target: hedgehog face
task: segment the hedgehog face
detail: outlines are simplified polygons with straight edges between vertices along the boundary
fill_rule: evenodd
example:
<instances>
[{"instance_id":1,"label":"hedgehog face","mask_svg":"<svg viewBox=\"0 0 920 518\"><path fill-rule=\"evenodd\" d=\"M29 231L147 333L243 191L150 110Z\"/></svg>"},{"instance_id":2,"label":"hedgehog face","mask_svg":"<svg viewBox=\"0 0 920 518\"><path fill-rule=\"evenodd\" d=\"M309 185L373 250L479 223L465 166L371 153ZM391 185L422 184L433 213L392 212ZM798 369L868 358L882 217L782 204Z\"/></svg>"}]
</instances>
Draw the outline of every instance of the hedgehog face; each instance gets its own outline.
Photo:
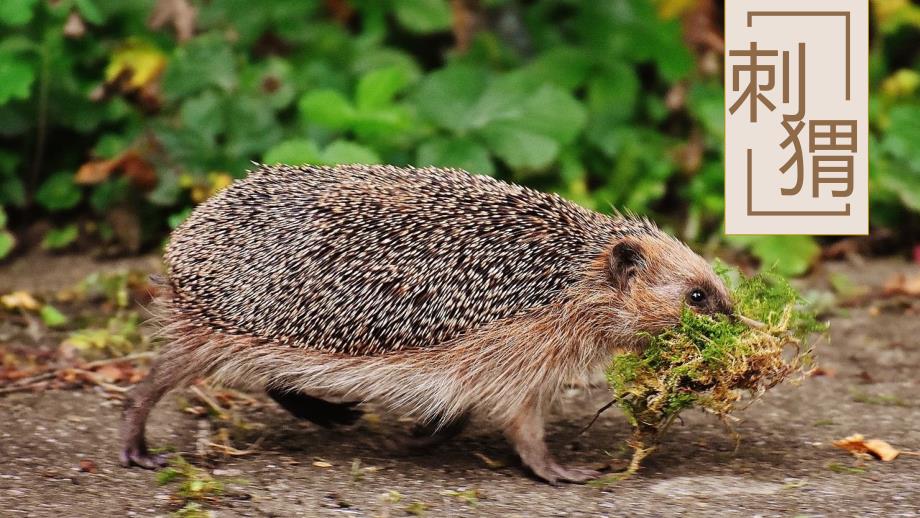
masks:
<instances>
[{"instance_id":1,"label":"hedgehog face","mask_svg":"<svg viewBox=\"0 0 920 518\"><path fill-rule=\"evenodd\" d=\"M616 293L618 305L626 314L619 317L635 324L637 332L656 333L677 325L684 307L705 314L733 314L733 304L727 288L705 260L679 241L660 232L649 235L623 238L613 245L608 258L608 281Z\"/></svg>"}]
</instances>

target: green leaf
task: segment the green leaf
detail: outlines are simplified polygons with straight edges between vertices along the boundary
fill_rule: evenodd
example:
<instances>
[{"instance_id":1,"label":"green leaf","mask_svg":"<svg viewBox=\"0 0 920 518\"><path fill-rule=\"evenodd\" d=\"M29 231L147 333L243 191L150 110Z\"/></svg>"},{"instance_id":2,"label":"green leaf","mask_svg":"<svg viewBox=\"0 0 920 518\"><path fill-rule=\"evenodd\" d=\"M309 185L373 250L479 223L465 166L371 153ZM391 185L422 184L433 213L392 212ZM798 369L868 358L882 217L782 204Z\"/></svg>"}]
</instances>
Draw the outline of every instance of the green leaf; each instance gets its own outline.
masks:
<instances>
[{"instance_id":1,"label":"green leaf","mask_svg":"<svg viewBox=\"0 0 920 518\"><path fill-rule=\"evenodd\" d=\"M58 250L66 247L75 242L79 234L78 226L74 223L60 228L49 230L44 237L41 244L42 248L49 250Z\"/></svg>"},{"instance_id":2,"label":"green leaf","mask_svg":"<svg viewBox=\"0 0 920 518\"><path fill-rule=\"evenodd\" d=\"M720 139L724 139L725 131L724 90L721 84L695 84L690 91L687 102L688 109L695 118L700 121L708 133Z\"/></svg>"},{"instance_id":3,"label":"green leaf","mask_svg":"<svg viewBox=\"0 0 920 518\"><path fill-rule=\"evenodd\" d=\"M493 123L482 130L481 134L486 141L490 149L503 160L513 169L522 171L541 170L549 166L559 153L559 145L555 139L523 129L513 124Z\"/></svg>"},{"instance_id":4,"label":"green leaf","mask_svg":"<svg viewBox=\"0 0 920 518\"><path fill-rule=\"evenodd\" d=\"M167 218L167 223L171 229L175 229L190 216L193 210L190 206L180 211L172 214Z\"/></svg>"},{"instance_id":5,"label":"green leaf","mask_svg":"<svg viewBox=\"0 0 920 518\"><path fill-rule=\"evenodd\" d=\"M94 0L74 0L74 4L78 11L87 22L97 25L102 24L105 20L103 15L93 1Z\"/></svg>"},{"instance_id":6,"label":"green leaf","mask_svg":"<svg viewBox=\"0 0 920 518\"><path fill-rule=\"evenodd\" d=\"M602 73L591 78L588 83L587 94L587 103L593 121L606 128L613 124L617 124L631 118L635 112L640 86L639 80L633 66L623 62L616 61L610 63Z\"/></svg>"},{"instance_id":7,"label":"green leaf","mask_svg":"<svg viewBox=\"0 0 920 518\"><path fill-rule=\"evenodd\" d=\"M396 0L394 5L396 17L400 24L412 31L420 33L430 33L449 29L451 24L451 12L447 0Z\"/></svg>"},{"instance_id":8,"label":"green leaf","mask_svg":"<svg viewBox=\"0 0 920 518\"><path fill-rule=\"evenodd\" d=\"M360 140L372 145L381 143L385 148L388 143L410 142L414 134L413 130L414 122L413 113L404 105L395 105L373 110L359 112L352 124L352 128Z\"/></svg>"},{"instance_id":9,"label":"green leaf","mask_svg":"<svg viewBox=\"0 0 920 518\"><path fill-rule=\"evenodd\" d=\"M212 91L206 91L197 96L189 98L183 102L180 112L180 118L185 126L203 136L210 141L214 141L218 135L224 131L225 122L224 117L224 106L219 96Z\"/></svg>"},{"instance_id":10,"label":"green leaf","mask_svg":"<svg viewBox=\"0 0 920 518\"><path fill-rule=\"evenodd\" d=\"M35 200L49 211L57 211L66 210L74 207L80 202L81 196L81 192L78 186L74 183L72 174L65 172L58 172L47 179L38 190L35 195Z\"/></svg>"},{"instance_id":11,"label":"green leaf","mask_svg":"<svg viewBox=\"0 0 920 518\"><path fill-rule=\"evenodd\" d=\"M558 46L550 49L538 56L529 64L525 66L523 70L544 82L552 83L566 90L570 91L582 85L587 77L593 63L592 55L577 47L565 46Z\"/></svg>"},{"instance_id":12,"label":"green leaf","mask_svg":"<svg viewBox=\"0 0 920 518\"><path fill-rule=\"evenodd\" d=\"M162 79L163 90L169 99L176 99L189 96L211 87L216 87L226 91L232 90L237 83L236 60L231 50L230 44L214 33L194 38L182 46L177 47L168 63Z\"/></svg>"},{"instance_id":13,"label":"green leaf","mask_svg":"<svg viewBox=\"0 0 920 518\"><path fill-rule=\"evenodd\" d=\"M428 75L416 91L415 101L419 114L441 127L459 134L464 133L472 127L471 115L473 107L479 99L486 87L487 76L484 70L468 65L450 65Z\"/></svg>"},{"instance_id":14,"label":"green leaf","mask_svg":"<svg viewBox=\"0 0 920 518\"><path fill-rule=\"evenodd\" d=\"M328 164L377 164L381 162L380 158L373 150L359 144L347 141L337 140L324 149L322 156L323 161Z\"/></svg>"},{"instance_id":15,"label":"green leaf","mask_svg":"<svg viewBox=\"0 0 920 518\"><path fill-rule=\"evenodd\" d=\"M883 148L896 157L907 162L913 170L920 171L920 148L918 144L920 140L920 105L901 105L893 107L889 114L889 125L882 143Z\"/></svg>"},{"instance_id":16,"label":"green leaf","mask_svg":"<svg viewBox=\"0 0 920 518\"><path fill-rule=\"evenodd\" d=\"M25 99L29 98L32 84L35 78L35 72L31 63L8 51L0 51L0 107L13 99Z\"/></svg>"},{"instance_id":17,"label":"green leaf","mask_svg":"<svg viewBox=\"0 0 920 518\"><path fill-rule=\"evenodd\" d=\"M359 110L364 110L380 108L389 105L397 94L409 84L409 77L404 69L397 67L388 67L370 72L361 77L358 83L356 91L356 104Z\"/></svg>"},{"instance_id":18,"label":"green leaf","mask_svg":"<svg viewBox=\"0 0 920 518\"><path fill-rule=\"evenodd\" d=\"M348 100L339 91L330 89L321 89L307 92L301 99L298 104L301 116L305 122L312 123L334 130L343 130L350 126L355 115L355 109Z\"/></svg>"},{"instance_id":19,"label":"green leaf","mask_svg":"<svg viewBox=\"0 0 920 518\"><path fill-rule=\"evenodd\" d=\"M4 228L6 226L8 219L8 217L5 210L4 210L3 206L0 206L0 229Z\"/></svg>"},{"instance_id":20,"label":"green leaf","mask_svg":"<svg viewBox=\"0 0 920 518\"><path fill-rule=\"evenodd\" d=\"M383 68L397 68L401 69L407 78L410 84L414 83L420 79L422 73L413 56L406 52L391 48L382 47L384 48L373 48L362 51L359 55L355 56L351 66L354 74L360 76L375 70Z\"/></svg>"},{"instance_id":21,"label":"green leaf","mask_svg":"<svg viewBox=\"0 0 920 518\"><path fill-rule=\"evenodd\" d=\"M763 236L728 236L727 241L747 247L752 254L760 260L762 268L767 269L773 268L777 273L786 276L798 276L807 272L820 253L820 248L813 237L801 235L765 235Z\"/></svg>"},{"instance_id":22,"label":"green leaf","mask_svg":"<svg viewBox=\"0 0 920 518\"><path fill-rule=\"evenodd\" d=\"M416 163L420 166L435 166L459 168L474 173L490 175L494 174L494 166L490 158L488 150L481 145L469 139L461 138L452 139L448 138L434 138L419 146Z\"/></svg>"},{"instance_id":23,"label":"green leaf","mask_svg":"<svg viewBox=\"0 0 920 518\"><path fill-rule=\"evenodd\" d=\"M471 110L468 116L471 126L477 128L481 128L495 121L503 121L511 119L521 120L525 115L525 104L543 83L529 75L519 71L505 74L493 79Z\"/></svg>"},{"instance_id":24,"label":"green leaf","mask_svg":"<svg viewBox=\"0 0 920 518\"><path fill-rule=\"evenodd\" d=\"M553 85L546 85L541 88L524 103L520 123L529 130L552 138L562 145L572 142L584 128L587 118L586 112L582 104L568 93Z\"/></svg>"},{"instance_id":25,"label":"green leaf","mask_svg":"<svg viewBox=\"0 0 920 518\"><path fill-rule=\"evenodd\" d=\"M95 186L89 198L90 204L97 213L103 213L113 206L126 198L130 188L128 179L124 176L117 178L108 180Z\"/></svg>"},{"instance_id":26,"label":"green leaf","mask_svg":"<svg viewBox=\"0 0 920 518\"><path fill-rule=\"evenodd\" d=\"M47 327L54 328L61 327L65 325L69 322L69 318L53 306L49 304L44 304L40 310L40 316L43 322Z\"/></svg>"},{"instance_id":27,"label":"green leaf","mask_svg":"<svg viewBox=\"0 0 920 518\"><path fill-rule=\"evenodd\" d=\"M263 162L267 164L286 164L290 165L313 164L322 162L320 152L316 145L311 141L307 139L293 139L279 143L268 150L263 157Z\"/></svg>"},{"instance_id":28,"label":"green leaf","mask_svg":"<svg viewBox=\"0 0 920 518\"><path fill-rule=\"evenodd\" d=\"M226 156L237 162L227 168L231 170L241 169L251 158L262 155L266 150L281 140L282 130L269 103L269 99L245 96L232 98L225 109L227 125L226 142L223 146Z\"/></svg>"},{"instance_id":29,"label":"green leaf","mask_svg":"<svg viewBox=\"0 0 920 518\"><path fill-rule=\"evenodd\" d=\"M11 26L21 26L26 24L32 20L35 5L39 0L2 0L0 3L0 23Z\"/></svg>"},{"instance_id":30,"label":"green leaf","mask_svg":"<svg viewBox=\"0 0 920 518\"><path fill-rule=\"evenodd\" d=\"M4 230L0 230L0 259L2 259L9 255L9 254L13 249L15 247L16 241L15 237L8 231Z\"/></svg>"}]
</instances>

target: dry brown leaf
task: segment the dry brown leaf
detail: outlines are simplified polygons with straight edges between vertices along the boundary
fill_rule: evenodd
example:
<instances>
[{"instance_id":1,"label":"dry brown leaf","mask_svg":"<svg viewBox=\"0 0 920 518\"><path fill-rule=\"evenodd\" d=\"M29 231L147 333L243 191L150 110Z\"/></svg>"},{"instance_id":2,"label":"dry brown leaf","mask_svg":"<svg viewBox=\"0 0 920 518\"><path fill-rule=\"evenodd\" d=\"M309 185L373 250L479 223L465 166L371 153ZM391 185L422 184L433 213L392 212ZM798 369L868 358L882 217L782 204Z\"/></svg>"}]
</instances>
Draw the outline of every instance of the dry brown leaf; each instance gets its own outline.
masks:
<instances>
[{"instance_id":1,"label":"dry brown leaf","mask_svg":"<svg viewBox=\"0 0 920 518\"><path fill-rule=\"evenodd\" d=\"M123 367L113 364L107 364L94 371L102 380L109 383L113 383L121 380L125 378L126 374L122 368Z\"/></svg>"},{"instance_id":2,"label":"dry brown leaf","mask_svg":"<svg viewBox=\"0 0 920 518\"><path fill-rule=\"evenodd\" d=\"M885 282L884 289L884 294L890 296L895 295L920 296L920 274L916 274L909 276L902 272L894 275Z\"/></svg>"},{"instance_id":3,"label":"dry brown leaf","mask_svg":"<svg viewBox=\"0 0 920 518\"><path fill-rule=\"evenodd\" d=\"M478 0L451 0L450 2L452 13L452 31L454 35L456 49L461 53L466 53L469 49L479 24Z\"/></svg>"},{"instance_id":4,"label":"dry brown leaf","mask_svg":"<svg viewBox=\"0 0 920 518\"><path fill-rule=\"evenodd\" d=\"M190 4L188 0L158 0L149 19L148 24L150 28L156 30L161 28L168 23L172 24L178 41L183 42L192 38L195 32L197 16L197 9Z\"/></svg>"},{"instance_id":5,"label":"dry brown leaf","mask_svg":"<svg viewBox=\"0 0 920 518\"><path fill-rule=\"evenodd\" d=\"M81 459L79 462L79 468L81 472L92 473L96 473L97 469L97 465L93 460L89 459Z\"/></svg>"},{"instance_id":6,"label":"dry brown leaf","mask_svg":"<svg viewBox=\"0 0 920 518\"><path fill-rule=\"evenodd\" d=\"M315 461L311 464L316 467L325 468L331 468L333 465L331 463L324 461Z\"/></svg>"},{"instance_id":7,"label":"dry brown leaf","mask_svg":"<svg viewBox=\"0 0 920 518\"><path fill-rule=\"evenodd\" d=\"M354 14L354 9L347 0L325 0L326 9L331 13L333 18L341 25L347 25Z\"/></svg>"},{"instance_id":8,"label":"dry brown leaf","mask_svg":"<svg viewBox=\"0 0 920 518\"><path fill-rule=\"evenodd\" d=\"M141 189L146 190L152 189L156 184L157 180L156 173L151 164L143 158L134 150L129 150L114 158L103 160L92 160L83 164L78 170L74 178L75 183L83 185L90 185L100 183L106 180L115 172L120 170L123 175L131 180L132 184Z\"/></svg>"},{"instance_id":9,"label":"dry brown leaf","mask_svg":"<svg viewBox=\"0 0 920 518\"><path fill-rule=\"evenodd\" d=\"M863 435L859 434L854 434L843 439L833 441L834 446L845 450L856 455L868 454L876 458L885 462L889 462L895 459L901 452L885 441L878 439L865 439Z\"/></svg>"},{"instance_id":10,"label":"dry brown leaf","mask_svg":"<svg viewBox=\"0 0 920 518\"><path fill-rule=\"evenodd\" d=\"M78 39L84 36L86 32L86 25L77 11L71 11L63 27L63 33L66 38Z\"/></svg>"}]
</instances>

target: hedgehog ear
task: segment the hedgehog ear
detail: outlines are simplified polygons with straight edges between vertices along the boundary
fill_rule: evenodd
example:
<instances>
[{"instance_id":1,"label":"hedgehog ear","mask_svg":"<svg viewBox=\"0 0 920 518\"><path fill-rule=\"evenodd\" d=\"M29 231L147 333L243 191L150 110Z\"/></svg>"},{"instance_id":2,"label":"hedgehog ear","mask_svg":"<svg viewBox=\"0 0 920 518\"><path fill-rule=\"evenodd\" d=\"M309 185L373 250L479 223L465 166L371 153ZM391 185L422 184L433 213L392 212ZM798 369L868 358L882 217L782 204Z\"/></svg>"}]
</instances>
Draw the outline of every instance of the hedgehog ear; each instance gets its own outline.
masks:
<instances>
[{"instance_id":1,"label":"hedgehog ear","mask_svg":"<svg viewBox=\"0 0 920 518\"><path fill-rule=\"evenodd\" d=\"M644 266L644 261L641 248L636 242L621 241L614 246L610 252L608 258L608 278L612 286L621 291L625 291L628 288L631 281L638 271Z\"/></svg>"}]
</instances>

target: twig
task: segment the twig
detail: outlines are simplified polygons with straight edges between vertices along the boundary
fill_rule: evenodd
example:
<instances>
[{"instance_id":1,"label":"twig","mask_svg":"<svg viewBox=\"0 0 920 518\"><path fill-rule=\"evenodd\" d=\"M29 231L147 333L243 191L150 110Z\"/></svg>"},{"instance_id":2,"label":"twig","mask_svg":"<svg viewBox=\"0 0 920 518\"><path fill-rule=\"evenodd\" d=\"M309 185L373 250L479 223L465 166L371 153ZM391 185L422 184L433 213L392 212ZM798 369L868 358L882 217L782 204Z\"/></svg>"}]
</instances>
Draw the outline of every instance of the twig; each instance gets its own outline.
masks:
<instances>
[{"instance_id":1,"label":"twig","mask_svg":"<svg viewBox=\"0 0 920 518\"><path fill-rule=\"evenodd\" d=\"M84 365L84 368L88 369L92 369L110 364L123 362L124 361L131 361L139 359L150 358L154 357L156 353L152 351L148 351L144 352L140 352L118 357L111 358L93 361Z\"/></svg>"},{"instance_id":2,"label":"twig","mask_svg":"<svg viewBox=\"0 0 920 518\"><path fill-rule=\"evenodd\" d=\"M106 390L119 393L125 393L131 389L128 387L123 387L106 382L100 379L99 375L91 371L73 368L71 371L82 375L96 385L101 387Z\"/></svg>"},{"instance_id":3,"label":"twig","mask_svg":"<svg viewBox=\"0 0 920 518\"><path fill-rule=\"evenodd\" d=\"M757 329L764 329L768 326L764 323L739 314L735 314L736 318L741 322L747 325L752 328Z\"/></svg>"},{"instance_id":4,"label":"twig","mask_svg":"<svg viewBox=\"0 0 920 518\"><path fill-rule=\"evenodd\" d=\"M216 443L212 441L207 442L207 445L220 451L225 455L234 456L243 456L253 454L258 452L258 448L265 437L264 434L246 448L247 449L241 450L225 444Z\"/></svg>"},{"instance_id":5,"label":"twig","mask_svg":"<svg viewBox=\"0 0 920 518\"><path fill-rule=\"evenodd\" d=\"M48 381L42 381L34 383L27 385L20 385L0 388L0 395L12 394L12 393L29 391L35 389L42 388L48 385Z\"/></svg>"},{"instance_id":6,"label":"twig","mask_svg":"<svg viewBox=\"0 0 920 518\"><path fill-rule=\"evenodd\" d=\"M203 391L197 386L192 386L190 390L200 399L215 411L221 419L227 418L227 411L222 407L211 397Z\"/></svg>"},{"instance_id":7,"label":"twig","mask_svg":"<svg viewBox=\"0 0 920 518\"><path fill-rule=\"evenodd\" d=\"M579 431L576 437L581 435L587 431L594 424L601 414L618 402L620 398L615 398L600 408L596 413L590 422L583 428Z\"/></svg>"},{"instance_id":8,"label":"twig","mask_svg":"<svg viewBox=\"0 0 920 518\"><path fill-rule=\"evenodd\" d=\"M57 377L61 374L73 370L82 371L86 371L111 364L140 359L153 357L156 353L148 351L144 352L136 353L124 356L93 361L83 365L82 368L75 368L70 366L58 368L35 375L22 378L11 383L9 387L0 389L0 394L15 392L17 388L21 388L24 386L32 386L39 382L49 380Z\"/></svg>"},{"instance_id":9,"label":"twig","mask_svg":"<svg viewBox=\"0 0 920 518\"><path fill-rule=\"evenodd\" d=\"M142 352L125 356L94 361L86 364L81 368L69 367L63 367L17 380L8 386L0 389L0 396L20 392L24 392L47 387L49 380L59 377L62 373L73 372L80 374L92 383L110 392L123 393L127 392L129 388L109 383L101 380L98 375L90 370L110 364L136 360L153 356L154 352Z\"/></svg>"}]
</instances>

